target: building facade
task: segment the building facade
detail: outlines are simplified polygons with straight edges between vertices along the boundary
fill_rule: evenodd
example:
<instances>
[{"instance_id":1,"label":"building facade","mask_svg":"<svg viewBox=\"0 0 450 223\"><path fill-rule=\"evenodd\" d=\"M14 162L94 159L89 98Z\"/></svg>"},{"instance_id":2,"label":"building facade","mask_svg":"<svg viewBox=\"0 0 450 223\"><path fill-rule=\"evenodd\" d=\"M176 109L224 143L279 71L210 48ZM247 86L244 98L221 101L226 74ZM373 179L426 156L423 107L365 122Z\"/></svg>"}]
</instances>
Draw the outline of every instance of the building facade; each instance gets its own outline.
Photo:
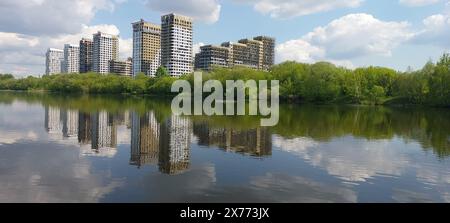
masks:
<instances>
[{"instance_id":1,"label":"building facade","mask_svg":"<svg viewBox=\"0 0 450 223\"><path fill-rule=\"evenodd\" d=\"M255 37L254 40L261 41L263 44L263 49L262 68L264 70L269 70L275 63L275 42L276 44L275 38L264 36L257 36L259 37Z\"/></svg>"},{"instance_id":2,"label":"building facade","mask_svg":"<svg viewBox=\"0 0 450 223\"><path fill-rule=\"evenodd\" d=\"M109 73L116 74L123 76L132 76L132 60L131 58L127 58L129 59L125 61L121 61L113 60L109 62Z\"/></svg>"},{"instance_id":3,"label":"building facade","mask_svg":"<svg viewBox=\"0 0 450 223\"><path fill-rule=\"evenodd\" d=\"M79 73L79 46L77 45L69 44L65 44L64 47L64 60L63 73Z\"/></svg>"},{"instance_id":4,"label":"building facade","mask_svg":"<svg viewBox=\"0 0 450 223\"><path fill-rule=\"evenodd\" d=\"M48 75L53 74L57 74L62 73L62 68L64 57L64 51L59 49L49 48L46 54L46 72L44 72Z\"/></svg>"},{"instance_id":5,"label":"building facade","mask_svg":"<svg viewBox=\"0 0 450 223\"><path fill-rule=\"evenodd\" d=\"M104 74L109 73L109 65L110 61L119 59L119 48L118 37L114 35L107 34L105 33L99 32L93 35L93 56L92 60L93 64L93 71L97 73Z\"/></svg>"},{"instance_id":6,"label":"building facade","mask_svg":"<svg viewBox=\"0 0 450 223\"><path fill-rule=\"evenodd\" d=\"M209 70L214 66L226 67L230 66L230 58L231 60L230 53L230 48L226 47L210 45L208 45L200 47L200 53L197 54L195 58L195 69Z\"/></svg>"},{"instance_id":7,"label":"building facade","mask_svg":"<svg viewBox=\"0 0 450 223\"><path fill-rule=\"evenodd\" d=\"M93 41L90 39L82 38L84 39L80 40L79 47L80 52L79 59L79 67L80 73L85 73L94 71L93 70L92 64L93 50Z\"/></svg>"},{"instance_id":8,"label":"building facade","mask_svg":"<svg viewBox=\"0 0 450 223\"><path fill-rule=\"evenodd\" d=\"M140 21L132 24L133 30L133 65L132 72L135 77L138 73L144 73L150 76L155 76L157 68L160 66L161 62L160 60L161 56L161 26L147 22L141 19Z\"/></svg>"},{"instance_id":9,"label":"building facade","mask_svg":"<svg viewBox=\"0 0 450 223\"><path fill-rule=\"evenodd\" d=\"M191 18L185 16L173 14L161 16L161 65L166 68L171 76L179 76L193 72L193 60L192 56L193 48L193 23Z\"/></svg>"},{"instance_id":10,"label":"building facade","mask_svg":"<svg viewBox=\"0 0 450 223\"><path fill-rule=\"evenodd\" d=\"M274 65L275 55L275 39L270 37L261 36L251 39L240 39L237 43L227 42L222 43L220 47L216 46L208 45L200 48L200 52L196 54L195 63L195 69L209 70L214 66L228 67L237 66L243 66L260 70L268 70Z\"/></svg>"}]
</instances>

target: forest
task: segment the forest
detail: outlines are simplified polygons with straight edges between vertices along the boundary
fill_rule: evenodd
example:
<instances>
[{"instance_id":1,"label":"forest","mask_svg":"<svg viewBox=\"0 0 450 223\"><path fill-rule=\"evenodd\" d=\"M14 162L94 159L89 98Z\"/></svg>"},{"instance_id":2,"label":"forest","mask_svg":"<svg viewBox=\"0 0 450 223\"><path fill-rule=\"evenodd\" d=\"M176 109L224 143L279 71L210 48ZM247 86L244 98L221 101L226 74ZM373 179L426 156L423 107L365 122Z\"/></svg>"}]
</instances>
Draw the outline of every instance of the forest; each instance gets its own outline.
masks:
<instances>
[{"instance_id":1,"label":"forest","mask_svg":"<svg viewBox=\"0 0 450 223\"><path fill-rule=\"evenodd\" d=\"M225 68L215 67L211 71L203 73L203 82L213 78L224 83L227 80L280 80L280 96L282 100L299 103L336 104L363 104L382 105L410 104L450 107L450 54L445 54L435 63L430 61L421 69L414 71L410 70L403 72L383 67L367 67L352 69L337 66L327 62L321 62L310 64L289 61L274 66L268 71L260 71L242 67ZM0 74L0 90L43 91L70 93L108 94L124 94L174 96L170 91L172 83L179 78L168 77L166 69L160 68L157 73L157 77L153 78L140 74L133 78L126 77L113 74L102 75L94 73L78 74L67 74L45 75L41 77L29 76L25 78L16 78L10 74ZM193 74L189 74L180 78L193 82Z\"/></svg>"}]
</instances>

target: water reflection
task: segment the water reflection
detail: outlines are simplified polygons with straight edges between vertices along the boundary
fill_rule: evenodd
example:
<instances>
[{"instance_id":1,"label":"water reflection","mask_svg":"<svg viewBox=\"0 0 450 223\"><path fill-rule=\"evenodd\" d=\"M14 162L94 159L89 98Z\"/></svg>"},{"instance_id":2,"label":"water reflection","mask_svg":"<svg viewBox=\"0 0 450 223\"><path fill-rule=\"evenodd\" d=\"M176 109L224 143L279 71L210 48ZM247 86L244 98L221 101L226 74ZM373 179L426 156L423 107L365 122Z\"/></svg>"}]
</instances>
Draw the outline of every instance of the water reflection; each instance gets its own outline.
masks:
<instances>
[{"instance_id":1,"label":"water reflection","mask_svg":"<svg viewBox=\"0 0 450 223\"><path fill-rule=\"evenodd\" d=\"M245 130L234 129L230 128L210 127L206 121L202 123L194 124L194 133L199 139L198 144L204 146L210 147L215 146L226 151L230 151L258 157L268 156L272 155L272 137L268 128L261 128L261 127Z\"/></svg>"},{"instance_id":2,"label":"water reflection","mask_svg":"<svg viewBox=\"0 0 450 223\"><path fill-rule=\"evenodd\" d=\"M183 117L171 115L170 101L132 97L58 96L26 94L16 94L10 95L1 93L0 98L0 201L115 201L224 202L387 202L450 202L450 113L445 109L421 108L397 108L377 107L282 105L280 112L280 124L270 128L260 128L258 118L246 116L240 117ZM65 189L73 191L73 195L65 193Z\"/></svg>"}]
</instances>

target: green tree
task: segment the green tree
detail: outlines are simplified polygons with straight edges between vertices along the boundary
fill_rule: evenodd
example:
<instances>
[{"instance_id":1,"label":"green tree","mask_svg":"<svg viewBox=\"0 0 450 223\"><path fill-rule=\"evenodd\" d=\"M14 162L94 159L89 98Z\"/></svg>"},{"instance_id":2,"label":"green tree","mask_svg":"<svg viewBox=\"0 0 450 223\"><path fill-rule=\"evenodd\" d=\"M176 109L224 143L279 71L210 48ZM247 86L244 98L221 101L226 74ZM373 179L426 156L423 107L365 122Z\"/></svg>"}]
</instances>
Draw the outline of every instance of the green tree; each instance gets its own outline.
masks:
<instances>
[{"instance_id":1,"label":"green tree","mask_svg":"<svg viewBox=\"0 0 450 223\"><path fill-rule=\"evenodd\" d=\"M156 77L160 77L169 76L169 74L166 68L162 66L161 66L157 69L156 73Z\"/></svg>"}]
</instances>

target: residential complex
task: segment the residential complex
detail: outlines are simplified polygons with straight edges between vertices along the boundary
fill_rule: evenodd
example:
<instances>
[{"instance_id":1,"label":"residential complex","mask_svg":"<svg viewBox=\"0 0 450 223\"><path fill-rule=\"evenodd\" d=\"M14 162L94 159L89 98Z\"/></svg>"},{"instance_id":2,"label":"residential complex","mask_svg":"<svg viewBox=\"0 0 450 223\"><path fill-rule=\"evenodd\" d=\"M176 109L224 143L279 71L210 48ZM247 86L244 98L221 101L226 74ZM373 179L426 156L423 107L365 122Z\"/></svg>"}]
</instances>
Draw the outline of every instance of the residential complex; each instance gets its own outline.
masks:
<instances>
[{"instance_id":1,"label":"residential complex","mask_svg":"<svg viewBox=\"0 0 450 223\"><path fill-rule=\"evenodd\" d=\"M239 65L261 70L267 70L274 64L275 52L275 39L270 37L261 36L251 39L243 39L238 41L238 43L227 42L223 43L219 46L208 45L200 48L200 52L195 56L195 69L210 70L213 66L230 67Z\"/></svg>"},{"instance_id":2,"label":"residential complex","mask_svg":"<svg viewBox=\"0 0 450 223\"><path fill-rule=\"evenodd\" d=\"M177 77L194 72L194 68L200 70L209 70L215 66L224 67L243 66L259 70L268 70L274 65L275 57L275 39L267 36L259 36L249 39L242 39L236 42L225 42L220 45L204 45L193 59L193 25L192 18L174 13L161 16L161 25L147 22L142 19L132 24L133 36L133 45L132 60L119 61L119 42L117 36L99 32L93 35L93 39L82 39L77 46L66 44L63 51L55 49L49 49L46 56L46 74L65 73L78 73L94 72L102 74L111 73L127 76L136 76L139 72L154 78L159 67L165 67L171 76Z\"/></svg>"},{"instance_id":3,"label":"residential complex","mask_svg":"<svg viewBox=\"0 0 450 223\"><path fill-rule=\"evenodd\" d=\"M59 49L49 48L46 54L46 72L44 72L48 75L53 74L58 74L62 72L62 66L64 58L64 51Z\"/></svg>"},{"instance_id":4,"label":"residential complex","mask_svg":"<svg viewBox=\"0 0 450 223\"><path fill-rule=\"evenodd\" d=\"M123 76L132 76L132 60L133 59L129 58L125 61L111 60L109 64L109 73L116 74Z\"/></svg>"},{"instance_id":5,"label":"residential complex","mask_svg":"<svg viewBox=\"0 0 450 223\"><path fill-rule=\"evenodd\" d=\"M161 16L161 65L166 68L171 76L179 76L193 72L193 61L192 57L193 45L193 26L192 19L189 17L173 14Z\"/></svg>"},{"instance_id":6,"label":"residential complex","mask_svg":"<svg viewBox=\"0 0 450 223\"><path fill-rule=\"evenodd\" d=\"M79 60L79 67L80 73L85 73L93 71L93 65L92 61L93 53L93 41L90 39L82 38L84 39L80 40L79 47L80 51Z\"/></svg>"},{"instance_id":7,"label":"residential complex","mask_svg":"<svg viewBox=\"0 0 450 223\"><path fill-rule=\"evenodd\" d=\"M78 45L66 44L64 46L64 60L63 73L79 73L79 47Z\"/></svg>"},{"instance_id":8,"label":"residential complex","mask_svg":"<svg viewBox=\"0 0 450 223\"><path fill-rule=\"evenodd\" d=\"M93 65L93 71L97 73L104 74L109 73L109 64L111 60L118 60L119 54L119 48L118 50L119 45L117 36L99 32L93 35L93 59L92 57Z\"/></svg>"},{"instance_id":9,"label":"residential complex","mask_svg":"<svg viewBox=\"0 0 450 223\"><path fill-rule=\"evenodd\" d=\"M161 51L161 26L147 22L141 19L140 21L132 24L133 30L133 77L139 73L143 73L150 76L155 76L157 70L161 63L160 61Z\"/></svg>"}]
</instances>

